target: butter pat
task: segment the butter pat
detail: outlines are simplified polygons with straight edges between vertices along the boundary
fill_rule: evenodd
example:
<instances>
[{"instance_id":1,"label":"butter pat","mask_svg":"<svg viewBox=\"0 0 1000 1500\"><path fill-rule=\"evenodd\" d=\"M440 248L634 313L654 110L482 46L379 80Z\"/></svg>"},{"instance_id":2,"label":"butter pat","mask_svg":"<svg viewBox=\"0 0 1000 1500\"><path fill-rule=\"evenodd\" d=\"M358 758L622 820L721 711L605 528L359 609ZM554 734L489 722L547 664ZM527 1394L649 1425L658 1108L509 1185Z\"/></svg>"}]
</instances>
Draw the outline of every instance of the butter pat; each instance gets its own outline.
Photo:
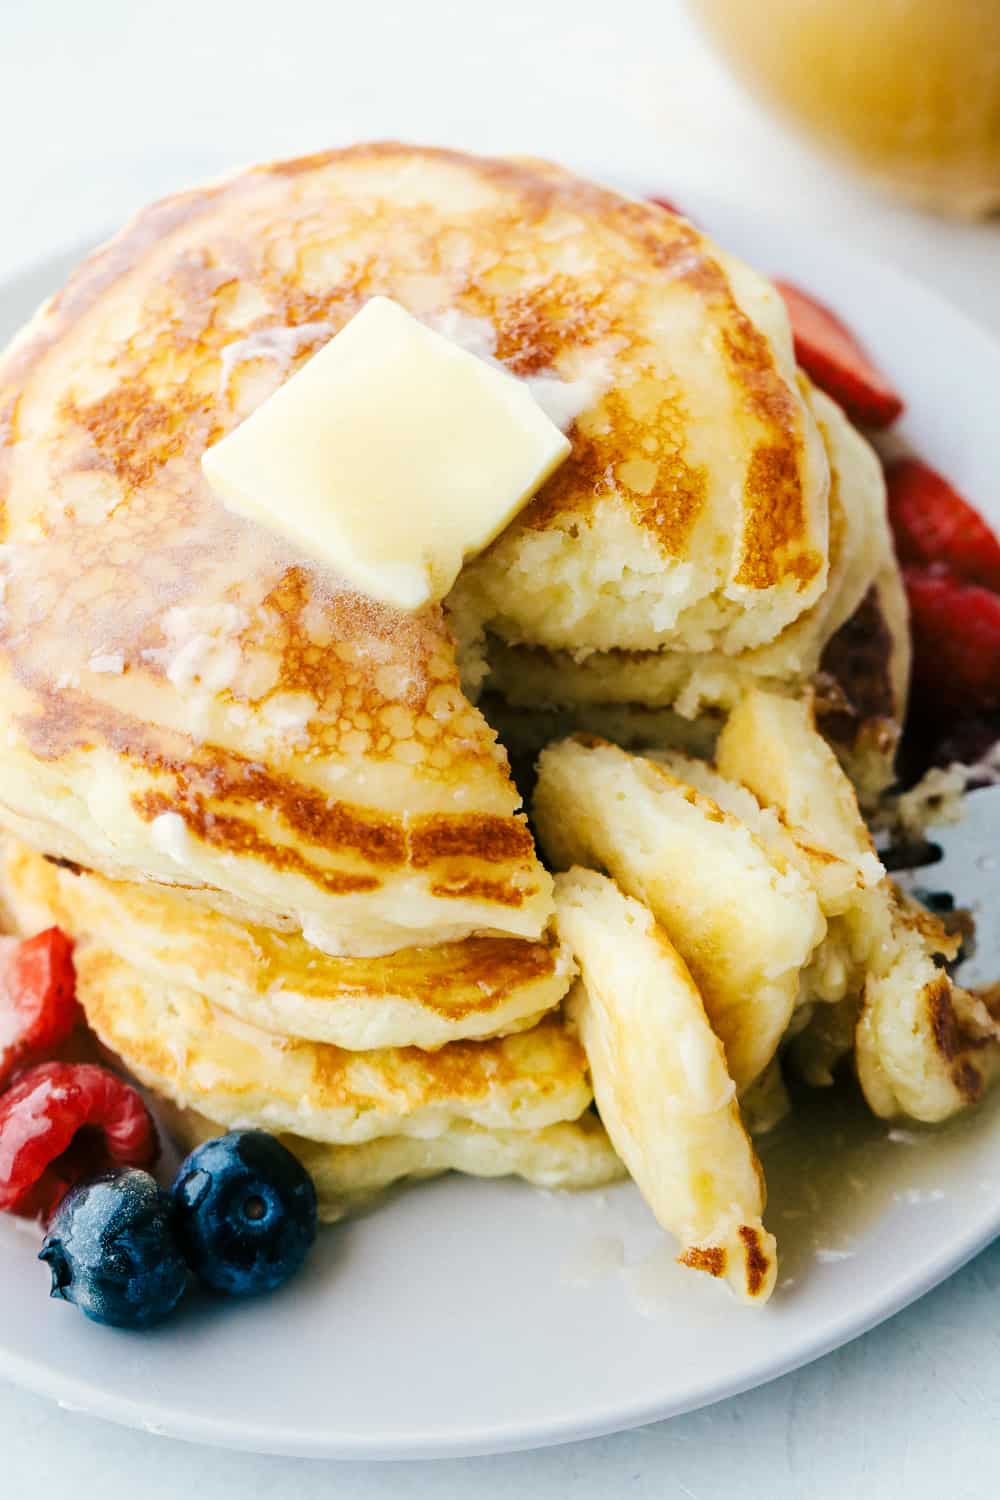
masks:
<instances>
[{"instance_id":1,"label":"butter pat","mask_svg":"<svg viewBox=\"0 0 1000 1500\"><path fill-rule=\"evenodd\" d=\"M243 423L202 456L203 474L227 507L282 535L367 595L403 610L416 610L448 593L465 559L486 548L570 452L570 444L522 382L424 326L391 299L376 297Z\"/></svg>"}]
</instances>

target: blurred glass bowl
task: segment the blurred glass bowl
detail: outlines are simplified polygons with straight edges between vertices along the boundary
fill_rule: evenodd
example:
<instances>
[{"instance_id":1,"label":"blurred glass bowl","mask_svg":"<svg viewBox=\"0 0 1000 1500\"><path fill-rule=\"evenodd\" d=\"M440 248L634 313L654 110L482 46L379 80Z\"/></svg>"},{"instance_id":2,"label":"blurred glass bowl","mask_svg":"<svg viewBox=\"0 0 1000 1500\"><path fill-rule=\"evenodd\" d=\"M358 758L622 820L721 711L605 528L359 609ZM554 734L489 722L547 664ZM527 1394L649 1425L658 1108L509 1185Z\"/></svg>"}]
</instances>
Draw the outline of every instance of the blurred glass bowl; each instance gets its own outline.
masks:
<instances>
[{"instance_id":1,"label":"blurred glass bowl","mask_svg":"<svg viewBox=\"0 0 1000 1500\"><path fill-rule=\"evenodd\" d=\"M732 67L766 102L780 108L813 137L892 190L926 206L955 215L978 216L1000 208L1000 0L691 0L693 10Z\"/></svg>"}]
</instances>

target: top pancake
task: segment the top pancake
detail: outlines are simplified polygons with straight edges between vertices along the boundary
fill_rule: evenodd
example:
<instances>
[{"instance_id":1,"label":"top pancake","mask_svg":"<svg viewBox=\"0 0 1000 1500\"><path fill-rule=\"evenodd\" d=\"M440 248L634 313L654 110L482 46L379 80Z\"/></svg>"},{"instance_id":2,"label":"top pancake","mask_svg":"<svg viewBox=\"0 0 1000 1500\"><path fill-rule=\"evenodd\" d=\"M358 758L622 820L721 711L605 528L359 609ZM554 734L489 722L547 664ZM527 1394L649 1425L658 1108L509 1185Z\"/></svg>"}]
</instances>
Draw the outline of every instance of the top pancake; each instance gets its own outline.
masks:
<instances>
[{"instance_id":1,"label":"top pancake","mask_svg":"<svg viewBox=\"0 0 1000 1500\"><path fill-rule=\"evenodd\" d=\"M389 144L359 147L266 167L157 204L85 264L36 318L0 364L0 495L3 519L0 708L9 731L0 748L2 819L24 840L113 877L177 885L242 920L296 930L330 953L374 954L483 931L538 938L551 914L550 882L537 862L502 749L460 689L452 638L442 610L405 616L371 602L217 502L200 475L201 452L240 422L370 297L380 293L548 389L576 418L571 456L512 528L460 581L452 617L473 640L485 618L495 633L578 649L657 646L666 640L731 649L772 638L821 594L827 577L826 459L812 419L798 392L787 322L774 289L717 252L685 221L548 168Z\"/></svg>"},{"instance_id":2,"label":"top pancake","mask_svg":"<svg viewBox=\"0 0 1000 1500\"><path fill-rule=\"evenodd\" d=\"M460 690L451 637L440 609L405 616L363 599L220 507L201 478L203 448L239 422L376 290L404 291L404 268L421 280L408 244L429 194L445 214L462 183L473 207L491 200L490 169L384 147L263 170L158 204L87 262L14 344L0 368L0 493L3 503L0 711L9 730L0 747L4 820L32 844L115 877L179 884L239 918L301 931L327 951L369 954L486 931L538 938L551 914L550 882L538 864L502 749Z\"/></svg>"}]
</instances>

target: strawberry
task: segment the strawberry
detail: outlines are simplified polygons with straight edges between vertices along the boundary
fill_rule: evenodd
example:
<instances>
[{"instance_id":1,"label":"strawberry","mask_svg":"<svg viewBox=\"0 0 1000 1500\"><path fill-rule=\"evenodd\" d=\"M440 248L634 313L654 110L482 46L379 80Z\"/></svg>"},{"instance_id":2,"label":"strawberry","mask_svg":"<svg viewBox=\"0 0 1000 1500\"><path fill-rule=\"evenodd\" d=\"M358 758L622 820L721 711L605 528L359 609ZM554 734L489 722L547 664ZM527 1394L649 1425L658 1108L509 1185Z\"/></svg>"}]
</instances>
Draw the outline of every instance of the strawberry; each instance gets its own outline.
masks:
<instances>
[{"instance_id":1,"label":"strawberry","mask_svg":"<svg viewBox=\"0 0 1000 1500\"><path fill-rule=\"evenodd\" d=\"M81 1014L75 996L75 978L71 941L61 929L53 927L29 939L0 938L0 1087L24 1064L52 1053L68 1039Z\"/></svg>"},{"instance_id":2,"label":"strawberry","mask_svg":"<svg viewBox=\"0 0 1000 1500\"><path fill-rule=\"evenodd\" d=\"M46 1218L73 1184L109 1164L144 1166L154 1162L158 1149L154 1125L139 1093L102 1065L47 1061L26 1069L0 1097L0 1210Z\"/></svg>"},{"instance_id":3,"label":"strawberry","mask_svg":"<svg viewBox=\"0 0 1000 1500\"><path fill-rule=\"evenodd\" d=\"M670 199L662 196L654 195L647 195L647 201L660 207L672 214L679 217L687 217L679 207Z\"/></svg>"},{"instance_id":4,"label":"strawberry","mask_svg":"<svg viewBox=\"0 0 1000 1500\"><path fill-rule=\"evenodd\" d=\"M903 570L910 607L914 655L913 683L915 701L927 708L968 717L1000 709L1000 594L960 579L942 569L909 566Z\"/></svg>"},{"instance_id":5,"label":"strawberry","mask_svg":"<svg viewBox=\"0 0 1000 1500\"><path fill-rule=\"evenodd\" d=\"M902 399L872 362L852 333L830 309L790 283L775 281L784 301L790 318L797 361L816 384L839 403L854 422L871 427L887 427L902 413L904 406Z\"/></svg>"},{"instance_id":6,"label":"strawberry","mask_svg":"<svg viewBox=\"0 0 1000 1500\"><path fill-rule=\"evenodd\" d=\"M899 559L903 564L926 565L941 564L961 579L1000 592L1000 542L986 521L938 472L916 459L904 458L888 465L886 471L889 513Z\"/></svg>"}]
</instances>

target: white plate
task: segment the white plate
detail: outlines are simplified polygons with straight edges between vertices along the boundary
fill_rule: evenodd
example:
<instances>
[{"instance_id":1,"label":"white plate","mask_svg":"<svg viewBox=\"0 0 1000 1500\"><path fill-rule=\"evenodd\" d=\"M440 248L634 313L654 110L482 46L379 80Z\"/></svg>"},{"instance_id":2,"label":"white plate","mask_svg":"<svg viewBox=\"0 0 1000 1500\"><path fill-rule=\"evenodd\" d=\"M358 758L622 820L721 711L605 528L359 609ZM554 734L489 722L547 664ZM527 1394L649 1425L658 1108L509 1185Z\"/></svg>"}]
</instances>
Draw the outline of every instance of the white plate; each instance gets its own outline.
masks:
<instances>
[{"instance_id":1,"label":"white plate","mask_svg":"<svg viewBox=\"0 0 1000 1500\"><path fill-rule=\"evenodd\" d=\"M769 1187L768 1221L780 1239L781 1281L769 1308L740 1310L719 1285L677 1268L632 1187L575 1197L541 1193L516 1183L447 1179L406 1191L367 1217L325 1232L305 1274L281 1293L253 1305L190 1302L179 1319L153 1334L125 1335L90 1325L71 1308L46 1301L48 1271L36 1261L37 1235L0 1215L0 1373L77 1409L170 1435L247 1449L296 1455L395 1458L496 1452L601 1434L689 1410L765 1382L850 1340L932 1288L1000 1233L1000 1092L979 1111L940 1131L888 1131L851 1098L821 1094L763 1149ZM763 268L799 279L846 314L909 399L902 434L998 520L1000 349L964 317L917 283L800 230L755 222L750 213L688 199L689 208L719 239ZM64 258L0 288L0 332L17 325L69 268Z\"/></svg>"}]
</instances>

